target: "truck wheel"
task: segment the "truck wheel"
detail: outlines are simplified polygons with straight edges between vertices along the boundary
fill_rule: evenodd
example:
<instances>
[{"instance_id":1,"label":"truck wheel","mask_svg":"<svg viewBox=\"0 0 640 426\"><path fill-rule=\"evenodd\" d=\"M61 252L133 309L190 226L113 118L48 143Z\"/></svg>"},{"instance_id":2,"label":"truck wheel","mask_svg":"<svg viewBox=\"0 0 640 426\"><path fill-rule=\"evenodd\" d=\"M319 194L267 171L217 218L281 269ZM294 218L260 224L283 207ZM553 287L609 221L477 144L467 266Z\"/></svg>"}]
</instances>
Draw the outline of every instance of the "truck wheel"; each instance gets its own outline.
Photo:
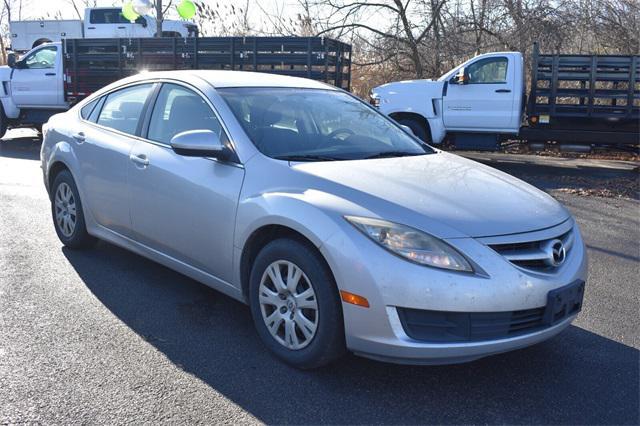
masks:
<instances>
[{"instance_id":1,"label":"truck wheel","mask_svg":"<svg viewBox=\"0 0 640 426\"><path fill-rule=\"evenodd\" d=\"M397 120L399 124L404 125L410 128L415 136L427 143L431 143L431 136L429 131L424 124L420 123L418 120L411 118L405 118Z\"/></svg>"},{"instance_id":2,"label":"truck wheel","mask_svg":"<svg viewBox=\"0 0 640 426\"><path fill-rule=\"evenodd\" d=\"M8 124L7 119L5 115L1 105L0 106L0 139L3 138L7 130Z\"/></svg>"}]
</instances>

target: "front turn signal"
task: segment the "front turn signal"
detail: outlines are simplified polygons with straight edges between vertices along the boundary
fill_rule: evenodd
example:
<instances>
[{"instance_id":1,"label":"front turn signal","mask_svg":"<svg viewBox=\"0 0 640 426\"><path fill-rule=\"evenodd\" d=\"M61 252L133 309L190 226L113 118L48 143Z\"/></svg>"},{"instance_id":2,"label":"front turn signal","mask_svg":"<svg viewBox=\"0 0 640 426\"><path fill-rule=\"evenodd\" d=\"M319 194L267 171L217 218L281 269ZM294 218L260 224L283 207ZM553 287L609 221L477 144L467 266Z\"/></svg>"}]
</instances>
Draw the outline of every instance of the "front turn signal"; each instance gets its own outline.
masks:
<instances>
[{"instance_id":1,"label":"front turn signal","mask_svg":"<svg viewBox=\"0 0 640 426\"><path fill-rule=\"evenodd\" d=\"M370 306L368 300L364 297L351 293L346 291L340 290L341 297L344 302L367 308Z\"/></svg>"}]
</instances>

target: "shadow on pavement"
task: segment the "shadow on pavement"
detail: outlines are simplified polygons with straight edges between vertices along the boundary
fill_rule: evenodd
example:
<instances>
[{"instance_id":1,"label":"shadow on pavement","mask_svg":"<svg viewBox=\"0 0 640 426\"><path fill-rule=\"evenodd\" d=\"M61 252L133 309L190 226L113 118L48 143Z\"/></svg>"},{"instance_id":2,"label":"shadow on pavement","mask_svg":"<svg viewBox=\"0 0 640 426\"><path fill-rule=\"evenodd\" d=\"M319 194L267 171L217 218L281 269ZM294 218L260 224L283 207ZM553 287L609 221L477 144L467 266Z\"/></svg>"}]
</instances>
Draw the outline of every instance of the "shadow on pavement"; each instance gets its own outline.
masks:
<instances>
[{"instance_id":1,"label":"shadow on pavement","mask_svg":"<svg viewBox=\"0 0 640 426\"><path fill-rule=\"evenodd\" d=\"M110 311L183 370L195 376L264 422L305 424L438 423L634 424L638 421L639 367L638 350L574 326L552 340L527 349L483 359L469 364L449 366L420 367L385 364L350 356L326 368L309 372L295 370L274 359L261 344L256 333L247 307L182 275L107 243L99 243L96 248L82 252L63 249L64 254L87 286Z\"/></svg>"},{"instance_id":2,"label":"shadow on pavement","mask_svg":"<svg viewBox=\"0 0 640 426\"><path fill-rule=\"evenodd\" d=\"M5 139L0 139L0 157L33 160L39 160L41 141L38 137L26 137L25 138Z\"/></svg>"}]
</instances>

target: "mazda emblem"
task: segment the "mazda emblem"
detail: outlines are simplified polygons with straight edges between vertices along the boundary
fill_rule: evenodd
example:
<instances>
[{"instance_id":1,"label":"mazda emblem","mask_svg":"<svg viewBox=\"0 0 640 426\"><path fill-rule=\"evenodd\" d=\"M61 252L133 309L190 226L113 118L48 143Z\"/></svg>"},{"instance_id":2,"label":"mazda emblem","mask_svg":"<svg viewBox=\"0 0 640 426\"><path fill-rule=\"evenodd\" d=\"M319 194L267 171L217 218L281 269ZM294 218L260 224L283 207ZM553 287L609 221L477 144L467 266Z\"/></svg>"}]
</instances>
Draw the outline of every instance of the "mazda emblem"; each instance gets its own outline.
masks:
<instances>
[{"instance_id":1,"label":"mazda emblem","mask_svg":"<svg viewBox=\"0 0 640 426\"><path fill-rule=\"evenodd\" d=\"M557 267L561 265L565 261L566 257L566 250L562 241L558 239L555 239L550 241L546 244L544 250L547 256L545 263L550 266Z\"/></svg>"}]
</instances>

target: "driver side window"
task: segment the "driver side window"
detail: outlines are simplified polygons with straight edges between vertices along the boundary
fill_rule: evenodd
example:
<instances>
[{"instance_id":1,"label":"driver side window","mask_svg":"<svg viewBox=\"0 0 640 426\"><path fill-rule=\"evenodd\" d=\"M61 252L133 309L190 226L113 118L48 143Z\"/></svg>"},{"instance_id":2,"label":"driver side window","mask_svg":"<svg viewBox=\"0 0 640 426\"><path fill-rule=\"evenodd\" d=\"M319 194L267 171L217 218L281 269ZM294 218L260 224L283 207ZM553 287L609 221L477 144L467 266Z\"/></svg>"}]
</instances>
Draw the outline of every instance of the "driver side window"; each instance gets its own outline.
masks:
<instances>
[{"instance_id":1,"label":"driver side window","mask_svg":"<svg viewBox=\"0 0 640 426\"><path fill-rule=\"evenodd\" d=\"M507 79L507 71L508 59L505 57L493 57L476 61L467 67L467 71L469 78L468 84L493 84L506 83Z\"/></svg>"},{"instance_id":2,"label":"driver side window","mask_svg":"<svg viewBox=\"0 0 640 426\"><path fill-rule=\"evenodd\" d=\"M54 46L49 46L40 49L34 52L27 56L24 60L25 68L30 69L41 69L54 68L57 52L57 48Z\"/></svg>"}]
</instances>

